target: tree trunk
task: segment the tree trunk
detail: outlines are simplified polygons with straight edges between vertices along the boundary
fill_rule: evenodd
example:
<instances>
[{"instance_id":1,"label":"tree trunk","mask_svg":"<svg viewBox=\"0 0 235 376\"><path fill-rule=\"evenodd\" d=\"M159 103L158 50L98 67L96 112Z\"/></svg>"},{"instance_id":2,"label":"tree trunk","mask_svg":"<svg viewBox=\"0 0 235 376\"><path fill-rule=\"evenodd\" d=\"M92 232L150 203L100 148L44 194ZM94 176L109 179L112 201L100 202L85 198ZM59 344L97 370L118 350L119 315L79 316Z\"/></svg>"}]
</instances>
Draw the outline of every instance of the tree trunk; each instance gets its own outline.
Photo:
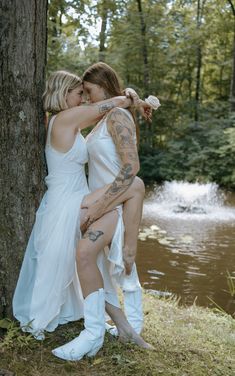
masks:
<instances>
[{"instance_id":1,"label":"tree trunk","mask_svg":"<svg viewBox=\"0 0 235 376\"><path fill-rule=\"evenodd\" d=\"M200 39L196 48L196 59L197 63L196 68L196 80L195 99L195 109L194 118L195 122L198 122L199 118L200 95L201 83L201 75L202 59L201 44ZM197 31L198 35L200 33L201 21L202 13L201 0L197 0Z\"/></svg>"},{"instance_id":2,"label":"tree trunk","mask_svg":"<svg viewBox=\"0 0 235 376\"><path fill-rule=\"evenodd\" d=\"M138 9L140 20L141 28L142 44L142 48L144 67L144 88L145 92L144 95L148 95L149 93L149 71L148 58L148 54L146 40L146 26L142 9L142 4L141 0L135 0L137 1Z\"/></svg>"},{"instance_id":3,"label":"tree trunk","mask_svg":"<svg viewBox=\"0 0 235 376\"><path fill-rule=\"evenodd\" d=\"M0 18L2 23L0 52L1 56L0 76L1 142L1 156L0 160L2 173L1 186L1 209L0 227L1 235L0 258L0 317L11 316L11 302L23 256L34 219L35 211L38 206L44 188L43 179L45 171L44 162L44 119L41 96L43 92L46 60L47 18L47 0L1 0Z\"/></svg>"},{"instance_id":4,"label":"tree trunk","mask_svg":"<svg viewBox=\"0 0 235 376\"><path fill-rule=\"evenodd\" d=\"M230 95L231 111L234 112L235 112L235 14L234 16L234 32L233 45L233 49L232 66L232 73L231 84Z\"/></svg>"},{"instance_id":5,"label":"tree trunk","mask_svg":"<svg viewBox=\"0 0 235 376\"><path fill-rule=\"evenodd\" d=\"M197 60L196 77L196 81L195 100L195 114L194 118L195 122L198 122L199 118L199 113L200 99L201 81L201 76L202 58L201 48L199 45L197 48Z\"/></svg>"},{"instance_id":6,"label":"tree trunk","mask_svg":"<svg viewBox=\"0 0 235 376\"><path fill-rule=\"evenodd\" d=\"M230 91L230 95L231 111L234 112L235 112L235 7L232 2L232 0L228 0L229 4L230 4L234 19L233 39L233 47L232 66L232 71L231 82Z\"/></svg>"},{"instance_id":7,"label":"tree trunk","mask_svg":"<svg viewBox=\"0 0 235 376\"><path fill-rule=\"evenodd\" d=\"M99 39L100 39L99 54L99 60L104 62L105 60L105 48L106 34L108 15L108 7L105 0L104 2L103 0L101 15L102 21L101 25L101 29Z\"/></svg>"},{"instance_id":8,"label":"tree trunk","mask_svg":"<svg viewBox=\"0 0 235 376\"><path fill-rule=\"evenodd\" d=\"M144 73L143 71L144 78L143 82L144 90L144 95L146 98L149 94L149 83L150 81L149 76L149 72L148 53L146 39L146 25L142 8L142 4L141 0L136 0L137 3L141 29L142 45L142 49L144 68ZM145 142L151 147L153 147L153 134L154 132L152 123L150 123L145 127L144 136Z\"/></svg>"}]
</instances>

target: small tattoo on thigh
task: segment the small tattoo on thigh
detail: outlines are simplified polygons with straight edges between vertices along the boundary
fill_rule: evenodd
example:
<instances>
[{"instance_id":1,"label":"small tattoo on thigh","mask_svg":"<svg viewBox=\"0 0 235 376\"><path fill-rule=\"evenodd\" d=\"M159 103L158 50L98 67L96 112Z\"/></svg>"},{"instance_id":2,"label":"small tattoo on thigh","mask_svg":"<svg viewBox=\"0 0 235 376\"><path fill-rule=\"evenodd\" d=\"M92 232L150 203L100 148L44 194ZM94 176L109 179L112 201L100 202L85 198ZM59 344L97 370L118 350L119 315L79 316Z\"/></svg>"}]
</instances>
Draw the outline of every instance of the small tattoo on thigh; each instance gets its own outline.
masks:
<instances>
[{"instance_id":1,"label":"small tattoo on thigh","mask_svg":"<svg viewBox=\"0 0 235 376\"><path fill-rule=\"evenodd\" d=\"M102 231L98 230L94 231L91 229L90 229L86 231L82 238L84 239L88 239L87 238L92 241L95 242L98 238L104 234Z\"/></svg>"}]
</instances>

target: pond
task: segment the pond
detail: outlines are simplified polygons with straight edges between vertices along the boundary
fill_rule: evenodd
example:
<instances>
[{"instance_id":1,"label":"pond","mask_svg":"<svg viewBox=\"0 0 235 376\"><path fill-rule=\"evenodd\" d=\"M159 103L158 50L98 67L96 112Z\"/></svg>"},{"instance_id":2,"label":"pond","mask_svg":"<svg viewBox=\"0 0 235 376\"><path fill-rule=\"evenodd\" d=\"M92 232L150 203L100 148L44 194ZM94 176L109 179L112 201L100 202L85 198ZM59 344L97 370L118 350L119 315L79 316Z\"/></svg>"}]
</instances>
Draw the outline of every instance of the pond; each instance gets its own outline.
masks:
<instances>
[{"instance_id":1,"label":"pond","mask_svg":"<svg viewBox=\"0 0 235 376\"><path fill-rule=\"evenodd\" d=\"M159 295L167 295L174 294L181 298L181 302L185 304L192 304L195 300L198 305L210 307L217 305L230 314L235 313L235 301L229 292L227 272L235 286L235 193L221 191L216 184L207 184L176 182L166 182L161 186L155 187L148 191L144 204L143 217L139 237L137 264L140 279L143 287Z\"/></svg>"}]
</instances>

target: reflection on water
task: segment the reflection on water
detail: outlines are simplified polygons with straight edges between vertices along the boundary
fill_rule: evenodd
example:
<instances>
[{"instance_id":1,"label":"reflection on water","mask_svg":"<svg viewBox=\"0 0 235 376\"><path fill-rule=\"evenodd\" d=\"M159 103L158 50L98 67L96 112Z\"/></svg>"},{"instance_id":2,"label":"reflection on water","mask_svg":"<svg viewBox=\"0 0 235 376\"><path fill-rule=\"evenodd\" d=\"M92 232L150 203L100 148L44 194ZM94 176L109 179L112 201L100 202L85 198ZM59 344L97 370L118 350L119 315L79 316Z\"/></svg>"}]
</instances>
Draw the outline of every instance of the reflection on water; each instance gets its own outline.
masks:
<instances>
[{"instance_id":1,"label":"reflection on water","mask_svg":"<svg viewBox=\"0 0 235 376\"><path fill-rule=\"evenodd\" d=\"M224 193L220 192L215 184L196 184L172 182L154 190L145 201L142 225L139 237L139 247L137 263L141 281L145 288L166 293L172 292L182 297L182 302L191 304L196 298L198 304L209 306L213 305L209 299L210 298L227 311L231 313L235 312L235 305L227 291L228 289L226 274L227 270L231 273L235 272L235 194L230 194L226 197Z\"/></svg>"}]
</instances>

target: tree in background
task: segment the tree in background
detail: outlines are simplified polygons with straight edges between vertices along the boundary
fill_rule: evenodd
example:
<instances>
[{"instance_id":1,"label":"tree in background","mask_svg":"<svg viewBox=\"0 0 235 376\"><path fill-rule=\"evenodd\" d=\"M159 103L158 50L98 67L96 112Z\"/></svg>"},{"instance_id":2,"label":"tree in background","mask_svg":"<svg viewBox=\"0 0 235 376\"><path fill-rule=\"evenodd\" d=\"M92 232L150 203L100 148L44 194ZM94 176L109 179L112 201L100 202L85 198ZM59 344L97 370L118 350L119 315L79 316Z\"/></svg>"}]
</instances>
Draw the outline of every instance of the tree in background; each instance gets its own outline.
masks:
<instances>
[{"instance_id":1,"label":"tree in background","mask_svg":"<svg viewBox=\"0 0 235 376\"><path fill-rule=\"evenodd\" d=\"M232 66L231 85L230 97L231 105L231 111L234 111L235 113L235 6L232 1L233 0L228 0L229 3L231 7L231 11L233 16L233 51Z\"/></svg>"},{"instance_id":2,"label":"tree in background","mask_svg":"<svg viewBox=\"0 0 235 376\"><path fill-rule=\"evenodd\" d=\"M2 24L1 31L1 44L0 49L1 59L0 82L1 112L1 169L2 173L1 180L1 216L0 220L1 236L0 263L0 316L11 315L11 301L26 244L43 189L44 166L43 161L44 137L44 118L41 98L44 88L46 53L47 0L22 1L10 0L1 0L0 20Z\"/></svg>"}]
</instances>

